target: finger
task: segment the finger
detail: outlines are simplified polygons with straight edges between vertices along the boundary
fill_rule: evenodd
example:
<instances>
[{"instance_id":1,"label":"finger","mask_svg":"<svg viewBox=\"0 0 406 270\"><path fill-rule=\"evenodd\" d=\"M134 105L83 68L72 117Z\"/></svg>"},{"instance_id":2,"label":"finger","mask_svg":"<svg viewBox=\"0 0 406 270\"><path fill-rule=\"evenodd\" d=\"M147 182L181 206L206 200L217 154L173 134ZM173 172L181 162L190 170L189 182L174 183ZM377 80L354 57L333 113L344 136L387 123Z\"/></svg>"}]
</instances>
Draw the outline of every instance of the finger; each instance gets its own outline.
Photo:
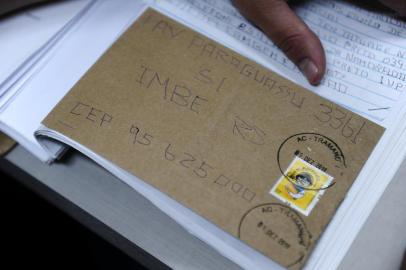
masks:
<instances>
[{"instance_id":1,"label":"finger","mask_svg":"<svg viewBox=\"0 0 406 270\"><path fill-rule=\"evenodd\" d=\"M382 3L396 12L400 15L405 16L406 16L406 0L380 0L381 4Z\"/></svg>"},{"instance_id":2,"label":"finger","mask_svg":"<svg viewBox=\"0 0 406 270\"><path fill-rule=\"evenodd\" d=\"M273 42L296 64L311 84L319 84L325 72L326 64L324 51L321 42L317 37L308 27L291 9L285 0L234 0L234 3L241 13L263 30L266 35L270 37Z\"/></svg>"}]
</instances>

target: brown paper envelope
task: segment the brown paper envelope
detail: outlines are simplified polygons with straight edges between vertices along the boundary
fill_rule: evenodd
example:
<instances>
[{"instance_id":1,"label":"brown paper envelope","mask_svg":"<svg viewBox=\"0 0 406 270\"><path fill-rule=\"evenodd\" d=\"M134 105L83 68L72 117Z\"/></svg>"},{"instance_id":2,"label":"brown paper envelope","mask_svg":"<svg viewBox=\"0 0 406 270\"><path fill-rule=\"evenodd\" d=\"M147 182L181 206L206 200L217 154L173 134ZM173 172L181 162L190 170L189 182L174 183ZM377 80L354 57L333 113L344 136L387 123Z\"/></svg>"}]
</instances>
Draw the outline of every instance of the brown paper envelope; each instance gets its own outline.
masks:
<instances>
[{"instance_id":1,"label":"brown paper envelope","mask_svg":"<svg viewBox=\"0 0 406 270\"><path fill-rule=\"evenodd\" d=\"M282 265L295 269L302 267L314 246L384 131L381 127L293 83L186 27L152 10L147 10L95 64L44 120L44 125L64 134L145 181L194 211L224 230Z\"/></svg>"},{"instance_id":2,"label":"brown paper envelope","mask_svg":"<svg viewBox=\"0 0 406 270\"><path fill-rule=\"evenodd\" d=\"M0 132L0 156L2 156L9 152L15 145L17 143L12 139L8 137L8 136L3 133Z\"/></svg>"}]
</instances>

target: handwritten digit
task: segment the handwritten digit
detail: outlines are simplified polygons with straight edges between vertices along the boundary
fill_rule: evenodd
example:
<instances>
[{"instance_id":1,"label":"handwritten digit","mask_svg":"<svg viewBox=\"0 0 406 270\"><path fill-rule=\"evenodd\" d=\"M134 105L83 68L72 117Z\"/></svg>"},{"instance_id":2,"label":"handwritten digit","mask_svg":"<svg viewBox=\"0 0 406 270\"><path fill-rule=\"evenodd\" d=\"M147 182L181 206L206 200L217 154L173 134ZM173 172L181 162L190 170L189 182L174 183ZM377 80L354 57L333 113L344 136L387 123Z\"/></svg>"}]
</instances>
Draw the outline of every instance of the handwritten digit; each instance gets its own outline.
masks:
<instances>
[{"instance_id":1,"label":"handwritten digit","mask_svg":"<svg viewBox=\"0 0 406 270\"><path fill-rule=\"evenodd\" d=\"M133 144L137 143L136 142L137 136L140 130L137 126L132 125L130 129L130 133L134 135Z\"/></svg>"},{"instance_id":2,"label":"handwritten digit","mask_svg":"<svg viewBox=\"0 0 406 270\"><path fill-rule=\"evenodd\" d=\"M165 150L164 156L165 158L166 159L170 161L176 160L175 159L175 155L170 152L169 151L169 150L171 146L171 144L169 143Z\"/></svg>"},{"instance_id":3,"label":"handwritten digit","mask_svg":"<svg viewBox=\"0 0 406 270\"><path fill-rule=\"evenodd\" d=\"M343 127L341 131L342 135L347 138L349 138L354 135L354 130L353 128L349 126L349 124L352 119L352 118L351 116ZM351 131L349 133L347 132L346 134L346 130L347 130Z\"/></svg>"},{"instance_id":4,"label":"handwritten digit","mask_svg":"<svg viewBox=\"0 0 406 270\"><path fill-rule=\"evenodd\" d=\"M331 124L333 123L328 124L331 125L329 126L335 129L339 129L344 123L344 121L343 121L347 116L347 114L338 109L336 109L335 112L334 118L333 116L332 119L337 121L339 123L336 125ZM341 114L341 116L337 116L337 114Z\"/></svg>"},{"instance_id":5,"label":"handwritten digit","mask_svg":"<svg viewBox=\"0 0 406 270\"><path fill-rule=\"evenodd\" d=\"M208 164L204 161L203 161L200 167L192 171L196 174L196 175L202 178L206 178L208 174L207 170L209 169L213 169L213 167Z\"/></svg>"},{"instance_id":6,"label":"handwritten digit","mask_svg":"<svg viewBox=\"0 0 406 270\"><path fill-rule=\"evenodd\" d=\"M139 144L146 145L150 145L153 138L153 136L151 134L145 133L143 137L137 141ZM141 141L142 140L144 141Z\"/></svg>"},{"instance_id":7,"label":"handwritten digit","mask_svg":"<svg viewBox=\"0 0 406 270\"><path fill-rule=\"evenodd\" d=\"M365 121L364 121L360 128L354 137L351 141L355 144L356 144L356 140L358 136L361 132L364 127L365 127L366 123Z\"/></svg>"},{"instance_id":8,"label":"handwritten digit","mask_svg":"<svg viewBox=\"0 0 406 270\"><path fill-rule=\"evenodd\" d=\"M318 120L323 123L326 123L330 121L332 117L331 113L333 112L332 108L329 106L324 104L320 104L321 108L322 108L321 113L327 118L320 118L316 115L313 116ZM323 109L324 107L324 111Z\"/></svg>"},{"instance_id":9,"label":"handwritten digit","mask_svg":"<svg viewBox=\"0 0 406 270\"><path fill-rule=\"evenodd\" d=\"M190 168L190 166L186 164L191 163L192 163L196 160L193 155L192 155L188 153L184 152L184 155L188 156L188 158L180 160L179 162L182 166L186 168Z\"/></svg>"}]
</instances>

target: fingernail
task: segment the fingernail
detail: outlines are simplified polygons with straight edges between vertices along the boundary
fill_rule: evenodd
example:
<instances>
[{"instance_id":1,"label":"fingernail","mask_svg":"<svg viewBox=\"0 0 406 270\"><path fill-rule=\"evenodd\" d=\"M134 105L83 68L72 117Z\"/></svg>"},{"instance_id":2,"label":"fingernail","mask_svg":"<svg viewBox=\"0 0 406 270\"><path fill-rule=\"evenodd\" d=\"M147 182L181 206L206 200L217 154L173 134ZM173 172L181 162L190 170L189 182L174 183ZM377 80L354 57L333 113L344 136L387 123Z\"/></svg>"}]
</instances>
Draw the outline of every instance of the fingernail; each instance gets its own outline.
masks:
<instances>
[{"instance_id":1,"label":"fingernail","mask_svg":"<svg viewBox=\"0 0 406 270\"><path fill-rule=\"evenodd\" d=\"M319 70L317 66L309 58L305 58L300 62L298 66L300 70L311 84L317 84Z\"/></svg>"}]
</instances>

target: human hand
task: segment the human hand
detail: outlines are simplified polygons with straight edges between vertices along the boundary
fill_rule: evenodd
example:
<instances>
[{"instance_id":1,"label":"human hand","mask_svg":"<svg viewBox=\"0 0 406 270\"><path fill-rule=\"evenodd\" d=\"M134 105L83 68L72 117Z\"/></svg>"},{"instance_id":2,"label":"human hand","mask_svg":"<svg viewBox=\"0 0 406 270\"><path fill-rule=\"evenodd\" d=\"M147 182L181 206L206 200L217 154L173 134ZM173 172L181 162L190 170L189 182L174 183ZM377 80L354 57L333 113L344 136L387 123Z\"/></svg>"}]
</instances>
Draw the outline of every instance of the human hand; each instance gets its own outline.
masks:
<instances>
[{"instance_id":1,"label":"human hand","mask_svg":"<svg viewBox=\"0 0 406 270\"><path fill-rule=\"evenodd\" d=\"M320 41L313 31L299 18L289 6L286 0L234 0L235 6L240 10L241 14L258 26L288 57L294 63L295 63L311 84L315 85L319 84L324 74L326 66L326 62L324 50Z\"/></svg>"},{"instance_id":2,"label":"human hand","mask_svg":"<svg viewBox=\"0 0 406 270\"><path fill-rule=\"evenodd\" d=\"M406 0L379 0L381 3L390 8L400 15L402 16L406 16Z\"/></svg>"},{"instance_id":3,"label":"human hand","mask_svg":"<svg viewBox=\"0 0 406 270\"><path fill-rule=\"evenodd\" d=\"M294 12L288 5L288 0L234 0L235 6L239 9L242 14L263 30L263 31L288 57L292 62L296 64L311 84L315 85L319 84L325 72L326 66L326 62L324 50L320 41L316 35L309 28ZM401 15L406 15L406 0L380 0L383 4L392 9Z\"/></svg>"}]
</instances>

